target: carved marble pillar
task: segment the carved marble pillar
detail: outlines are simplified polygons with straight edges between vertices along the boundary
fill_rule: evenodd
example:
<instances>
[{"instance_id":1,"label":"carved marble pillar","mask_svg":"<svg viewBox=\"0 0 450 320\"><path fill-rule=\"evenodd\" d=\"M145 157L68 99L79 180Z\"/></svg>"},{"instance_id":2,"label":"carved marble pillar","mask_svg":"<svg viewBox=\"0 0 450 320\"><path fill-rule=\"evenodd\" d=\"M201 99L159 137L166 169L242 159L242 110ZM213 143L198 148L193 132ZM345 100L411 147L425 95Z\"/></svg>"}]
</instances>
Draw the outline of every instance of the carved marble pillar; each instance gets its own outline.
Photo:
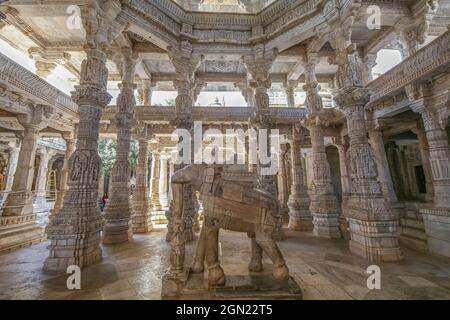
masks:
<instances>
[{"instance_id":1,"label":"carved marble pillar","mask_svg":"<svg viewBox=\"0 0 450 320\"><path fill-rule=\"evenodd\" d=\"M419 141L419 150L421 155L426 183L426 198L427 202L432 202L434 198L434 183L433 175L431 167L430 158L429 147L427 138L426 133L423 127L423 123L416 127L410 129L416 134Z\"/></svg>"},{"instance_id":2,"label":"carved marble pillar","mask_svg":"<svg viewBox=\"0 0 450 320\"><path fill-rule=\"evenodd\" d=\"M11 143L13 144L10 143L9 150L8 163L6 177L6 182L4 191L7 192L11 191L11 188L13 184L14 179L14 175L16 171L20 149L20 144L16 142Z\"/></svg>"},{"instance_id":3,"label":"carved marble pillar","mask_svg":"<svg viewBox=\"0 0 450 320\"><path fill-rule=\"evenodd\" d=\"M156 150L152 151L152 161L151 184L151 197L152 209L153 211L157 211L161 210L160 195L159 190L160 170L161 172L160 167L161 161L160 152Z\"/></svg>"},{"instance_id":4,"label":"carved marble pillar","mask_svg":"<svg viewBox=\"0 0 450 320\"><path fill-rule=\"evenodd\" d=\"M349 148L347 152L351 182L350 193L343 196L343 216L348 220L351 240L349 242L350 250L356 254L366 258L371 261L396 261L402 259L402 253L399 247L398 238L398 228L399 220L396 212L390 208L388 200L384 198L380 185L377 179L377 173L374 153L368 142L364 108L370 97L368 90L364 89L362 74L356 53L356 45L351 43L351 34L350 25L338 24L333 25L333 40L331 44L335 51L335 55L332 59L337 66L336 81L338 90L334 100L346 116L349 140Z\"/></svg>"},{"instance_id":5,"label":"carved marble pillar","mask_svg":"<svg viewBox=\"0 0 450 320\"><path fill-rule=\"evenodd\" d=\"M313 218L313 234L316 236L330 238L340 238L341 234L339 228L338 215L339 217L338 205L331 178L331 173L325 150L323 127L319 124L305 122L310 133L311 138L312 150L311 156L313 165L312 180L308 193L311 201L310 206L310 211Z\"/></svg>"},{"instance_id":6,"label":"carved marble pillar","mask_svg":"<svg viewBox=\"0 0 450 320\"><path fill-rule=\"evenodd\" d=\"M133 233L147 233L152 231L153 227L151 219L150 208L149 204L147 183L148 179L148 140L144 139L139 139L139 144L138 163L136 171L136 188L133 194L132 210L133 208L132 225Z\"/></svg>"},{"instance_id":7,"label":"carved marble pillar","mask_svg":"<svg viewBox=\"0 0 450 320\"><path fill-rule=\"evenodd\" d=\"M442 129L438 122L430 111L425 110L421 113L425 130L429 148L429 157L433 176L434 198L434 205L438 208L445 208L450 209L450 147L446 130Z\"/></svg>"},{"instance_id":8,"label":"carved marble pillar","mask_svg":"<svg viewBox=\"0 0 450 320\"><path fill-rule=\"evenodd\" d=\"M185 242L193 239L193 220L194 214L193 193L191 185L172 185L172 188L178 188L173 192L179 197L173 200L166 215L169 219L167 240L170 240L171 247L170 260L171 264L169 269L163 277L162 286L162 295L175 295L177 294L181 284L185 282L187 278L187 270L184 265ZM195 78L195 73L204 57L193 51L192 43L187 40L182 40L178 46L169 47L168 54L175 68L177 75L174 85L178 92L176 100L176 119L172 124L179 129L184 129L190 132L193 138L193 125L192 112ZM184 24L182 27L185 33L192 33L192 26ZM192 147L194 138L192 139L190 160L194 160L194 151ZM186 163L177 164L176 170L181 169Z\"/></svg>"},{"instance_id":9,"label":"carved marble pillar","mask_svg":"<svg viewBox=\"0 0 450 320\"><path fill-rule=\"evenodd\" d=\"M168 204L168 182L167 178L168 170L168 158L166 154L161 155L160 176L159 183L160 197L161 207L166 208L167 208Z\"/></svg>"},{"instance_id":10,"label":"carved marble pillar","mask_svg":"<svg viewBox=\"0 0 450 320\"><path fill-rule=\"evenodd\" d=\"M280 205L281 214L284 220L289 217L288 214L288 209L287 205L288 197L287 178L286 169L286 154L288 150L288 145L284 144L280 146L280 150L278 162L278 172L277 179L278 193L278 197Z\"/></svg>"},{"instance_id":11,"label":"carved marble pillar","mask_svg":"<svg viewBox=\"0 0 450 320\"><path fill-rule=\"evenodd\" d=\"M284 85L287 101L287 107L291 108L295 108L296 104L295 103L295 89L298 85L298 81L290 80L288 80Z\"/></svg>"},{"instance_id":12,"label":"carved marble pillar","mask_svg":"<svg viewBox=\"0 0 450 320\"><path fill-rule=\"evenodd\" d=\"M252 80L250 83L254 90L255 104L254 113L251 119L251 125L257 130L258 136L258 140L259 160L256 165L257 175L257 188L265 191L277 198L276 173L278 166L273 170L274 163L272 155L272 149L270 136L273 125L270 113L269 106L270 98L269 100L268 90L271 86L271 82L269 78L269 72L275 59L278 54L277 50L266 50L263 44L258 44L253 47L253 54L244 57L244 64L249 75ZM282 228L282 216L281 211L274 218L274 222L276 227L273 235L275 239L283 239ZM267 163L263 163L262 158L272 158ZM261 152L265 149L261 147L265 145L267 154ZM272 146L277 149L280 146Z\"/></svg>"},{"instance_id":13,"label":"carved marble pillar","mask_svg":"<svg viewBox=\"0 0 450 320\"><path fill-rule=\"evenodd\" d=\"M381 185L382 191L384 195L388 198L391 203L396 203L398 200L395 192L387 158L381 130L373 128L373 129L369 131L370 144L373 150L377 169L378 171L378 179Z\"/></svg>"},{"instance_id":14,"label":"carved marble pillar","mask_svg":"<svg viewBox=\"0 0 450 320\"><path fill-rule=\"evenodd\" d=\"M87 59L82 62L80 83L72 94L72 99L78 104L80 117L76 148L69 161L68 189L65 194L63 206L57 215L50 222L47 228L48 237L51 241L49 247L49 255L44 265L44 271L65 272L69 265L76 265L83 267L100 261L102 257L102 251L100 245L101 239L100 234L105 224L97 202L98 182L101 165L98 148L99 124L103 108L110 102L111 97L107 92L106 86L108 73L106 65L106 54L98 49L87 49Z\"/></svg>"},{"instance_id":15,"label":"carved marble pillar","mask_svg":"<svg viewBox=\"0 0 450 320\"><path fill-rule=\"evenodd\" d=\"M344 197L343 206L343 214L349 222L350 239L350 250L355 253L366 258L371 261L397 261L402 259L402 253L399 247L398 238L398 215L389 207L389 200L384 198L381 187L377 179L377 173L374 154L368 142L365 121L364 107L369 98L367 90L360 88L345 88L339 94L336 98L338 104L344 111L346 115L350 144L348 152L348 160L350 169L351 185L350 193Z\"/></svg>"},{"instance_id":16,"label":"carved marble pillar","mask_svg":"<svg viewBox=\"0 0 450 320\"><path fill-rule=\"evenodd\" d=\"M126 48L122 50L122 61L123 65L121 91L117 99L117 112L115 116L114 122L117 129L117 142L116 159L111 172L111 189L109 200L105 210L105 215L106 223L103 234L103 243L108 244L122 243L128 241L132 238L131 206L130 201L130 195L131 191L130 186L131 169L129 161L131 131L135 125L134 110L136 103L134 95L134 79L135 69L137 62L137 55L133 54L132 49Z\"/></svg>"},{"instance_id":17,"label":"carved marble pillar","mask_svg":"<svg viewBox=\"0 0 450 320\"><path fill-rule=\"evenodd\" d=\"M75 149L75 145L76 141L72 132L62 132L62 136L65 141L66 145L66 151L64 159L64 163L63 168L61 173L60 188L57 193L55 203L53 208L50 214L50 220L53 215L57 214L62 207L65 194L67 187L67 182L69 170L69 160L71 156Z\"/></svg>"},{"instance_id":18,"label":"carved marble pillar","mask_svg":"<svg viewBox=\"0 0 450 320\"><path fill-rule=\"evenodd\" d=\"M304 123L310 132L312 148L311 156L313 164L312 181L308 189L308 193L310 197L310 211L313 218L313 234L316 236L330 238L340 238L341 234L339 228L338 216L339 216L338 204L331 178L331 173L325 149L323 127L321 123L320 116L323 109L323 105L322 98L319 93L320 87L316 78L315 67L318 61L318 57L317 53L308 52L305 66L305 72L306 84L304 87L306 94L306 99L305 104L308 111L308 116Z\"/></svg>"},{"instance_id":19,"label":"carved marble pillar","mask_svg":"<svg viewBox=\"0 0 450 320\"><path fill-rule=\"evenodd\" d=\"M295 230L309 231L313 229L312 218L311 214L309 210L310 202L304 177L304 167L302 162L301 145L300 136L297 128L293 127L293 139L291 144L292 180L291 193L288 202L290 220L289 221L289 228Z\"/></svg>"},{"instance_id":20,"label":"carved marble pillar","mask_svg":"<svg viewBox=\"0 0 450 320\"><path fill-rule=\"evenodd\" d=\"M351 183L348 171L347 160L346 151L346 147L342 144L337 144L337 146L339 154L340 167L341 179L342 190L343 194L348 194L350 191L350 185Z\"/></svg>"},{"instance_id":21,"label":"carved marble pillar","mask_svg":"<svg viewBox=\"0 0 450 320\"><path fill-rule=\"evenodd\" d=\"M35 203L42 203L46 202L46 189L48 173L48 168L50 160L55 154L52 150L47 150L46 148L42 148L40 152L40 159L39 166L36 178L36 184L35 188L36 192L36 196Z\"/></svg>"},{"instance_id":22,"label":"carved marble pillar","mask_svg":"<svg viewBox=\"0 0 450 320\"><path fill-rule=\"evenodd\" d=\"M3 216L24 216L32 221L36 220L33 213L31 186L33 181L34 165L37 143L39 136L39 131L45 127L47 123L46 121L49 117L52 111L50 107L38 105L33 107L29 114L17 116L19 122L24 128L23 136L16 169L12 186L12 190L8 195L3 212Z\"/></svg>"},{"instance_id":23,"label":"carved marble pillar","mask_svg":"<svg viewBox=\"0 0 450 320\"><path fill-rule=\"evenodd\" d=\"M35 155L39 131L45 127L48 119L52 113L52 108L46 106L38 105L36 106L30 106L30 110L28 114L21 114L17 116L18 121L24 128L23 136L17 162L17 167L15 171L14 178L11 189L6 198L2 215L0 218L0 252L39 242L45 239L44 231L42 227L36 223L36 215L33 211L32 196L31 188L33 179Z\"/></svg>"},{"instance_id":24,"label":"carved marble pillar","mask_svg":"<svg viewBox=\"0 0 450 320\"><path fill-rule=\"evenodd\" d=\"M362 78L364 86L367 86L373 79L372 69L377 65L376 58L377 60L377 55L375 54L367 54L362 60Z\"/></svg>"}]
</instances>

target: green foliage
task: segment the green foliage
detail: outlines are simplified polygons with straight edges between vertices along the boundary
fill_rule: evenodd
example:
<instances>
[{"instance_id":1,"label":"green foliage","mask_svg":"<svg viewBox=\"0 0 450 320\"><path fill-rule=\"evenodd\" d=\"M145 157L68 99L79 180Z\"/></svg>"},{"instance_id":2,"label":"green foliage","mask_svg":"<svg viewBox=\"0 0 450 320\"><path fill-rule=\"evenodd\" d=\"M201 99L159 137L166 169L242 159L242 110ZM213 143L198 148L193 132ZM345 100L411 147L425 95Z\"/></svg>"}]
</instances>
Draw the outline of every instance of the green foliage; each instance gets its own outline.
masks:
<instances>
[{"instance_id":1,"label":"green foliage","mask_svg":"<svg viewBox=\"0 0 450 320\"><path fill-rule=\"evenodd\" d=\"M100 139L98 145L98 150L102 163L102 173L106 176L110 176L112 168L116 158L116 155L117 141L112 139Z\"/></svg>"},{"instance_id":2,"label":"green foliage","mask_svg":"<svg viewBox=\"0 0 450 320\"><path fill-rule=\"evenodd\" d=\"M98 145L98 150L100 157L102 161L102 173L106 176L110 176L116 157L117 141L114 139L100 139ZM132 139L130 145L130 150L129 159L132 172L135 172L137 166L138 148L138 143Z\"/></svg>"},{"instance_id":3,"label":"green foliage","mask_svg":"<svg viewBox=\"0 0 450 320\"><path fill-rule=\"evenodd\" d=\"M133 140L131 140L130 146L129 163L130 161L131 171L132 173L135 172L137 166L138 154L138 145L137 141Z\"/></svg>"}]
</instances>

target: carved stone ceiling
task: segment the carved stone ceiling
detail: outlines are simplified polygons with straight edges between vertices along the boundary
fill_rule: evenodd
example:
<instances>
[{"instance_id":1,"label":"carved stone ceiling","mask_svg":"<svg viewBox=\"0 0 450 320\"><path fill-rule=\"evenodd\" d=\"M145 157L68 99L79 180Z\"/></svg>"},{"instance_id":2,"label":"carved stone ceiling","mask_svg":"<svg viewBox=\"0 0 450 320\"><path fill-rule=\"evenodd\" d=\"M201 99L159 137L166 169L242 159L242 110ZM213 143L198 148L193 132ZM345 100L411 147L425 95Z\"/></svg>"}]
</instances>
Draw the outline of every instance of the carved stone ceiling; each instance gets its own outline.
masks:
<instances>
[{"instance_id":1,"label":"carved stone ceiling","mask_svg":"<svg viewBox=\"0 0 450 320\"><path fill-rule=\"evenodd\" d=\"M254 14L259 12L277 0L172 0L176 3L188 11L209 12L222 12L233 13Z\"/></svg>"}]
</instances>

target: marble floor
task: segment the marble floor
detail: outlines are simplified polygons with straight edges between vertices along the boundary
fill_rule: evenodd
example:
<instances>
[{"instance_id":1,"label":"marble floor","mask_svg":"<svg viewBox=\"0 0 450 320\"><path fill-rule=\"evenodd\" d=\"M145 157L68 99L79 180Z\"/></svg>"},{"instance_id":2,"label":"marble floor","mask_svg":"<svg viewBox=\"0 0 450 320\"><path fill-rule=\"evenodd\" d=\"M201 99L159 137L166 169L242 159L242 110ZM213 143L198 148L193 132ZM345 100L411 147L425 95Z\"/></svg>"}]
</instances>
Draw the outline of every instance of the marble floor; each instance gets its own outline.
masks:
<instances>
[{"instance_id":1,"label":"marble floor","mask_svg":"<svg viewBox=\"0 0 450 320\"><path fill-rule=\"evenodd\" d=\"M381 290L368 290L366 284L368 276L366 270L370 263L349 253L347 241L320 239L313 237L310 233L286 231L286 238L279 243L294 278L303 290L304 299L450 299L450 259L440 258L405 249L405 260L398 263L379 263L381 270ZM132 242L114 246L104 246L104 259L101 263L82 270L82 290L69 291L66 287L67 275L47 275L40 270L47 255L46 242L12 252L0 255L0 299L160 299L161 278L168 265L169 246L165 239L165 228L159 228L147 235L135 235ZM227 275L241 275L247 273L247 263L249 256L249 241L245 234L221 231L221 261ZM187 257L194 250L194 243L187 245ZM264 258L265 269L269 271L271 267L268 259Z\"/></svg>"}]
</instances>

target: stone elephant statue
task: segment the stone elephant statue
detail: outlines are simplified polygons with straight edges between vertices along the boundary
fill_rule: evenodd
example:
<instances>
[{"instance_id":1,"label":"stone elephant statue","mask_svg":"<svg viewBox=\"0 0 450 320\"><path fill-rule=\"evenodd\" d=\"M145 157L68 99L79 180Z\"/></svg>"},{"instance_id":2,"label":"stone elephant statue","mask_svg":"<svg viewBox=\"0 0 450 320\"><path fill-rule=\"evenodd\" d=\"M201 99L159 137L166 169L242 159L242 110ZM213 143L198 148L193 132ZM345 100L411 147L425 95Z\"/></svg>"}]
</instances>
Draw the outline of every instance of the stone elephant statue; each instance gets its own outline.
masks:
<instances>
[{"instance_id":1,"label":"stone elephant statue","mask_svg":"<svg viewBox=\"0 0 450 320\"><path fill-rule=\"evenodd\" d=\"M227 170L228 166L192 164L185 167L175 172L171 181L174 190L179 193L182 188L176 186L191 184L194 190L199 191L201 200L203 204L204 222L197 245L195 257L190 270L195 273L200 273L204 271L204 260L208 267L208 282L210 286L225 285L225 275L219 261L218 252L218 237L220 228L247 233L251 240L251 259L248 270L256 272L262 271L262 252L266 253L274 264L273 277L278 280L287 280L289 276L289 271L284 259L277 245L272 236L277 224L279 212L277 199L267 192L254 188L254 175L244 170ZM183 197L174 193L174 201L183 201Z\"/></svg>"}]
</instances>

